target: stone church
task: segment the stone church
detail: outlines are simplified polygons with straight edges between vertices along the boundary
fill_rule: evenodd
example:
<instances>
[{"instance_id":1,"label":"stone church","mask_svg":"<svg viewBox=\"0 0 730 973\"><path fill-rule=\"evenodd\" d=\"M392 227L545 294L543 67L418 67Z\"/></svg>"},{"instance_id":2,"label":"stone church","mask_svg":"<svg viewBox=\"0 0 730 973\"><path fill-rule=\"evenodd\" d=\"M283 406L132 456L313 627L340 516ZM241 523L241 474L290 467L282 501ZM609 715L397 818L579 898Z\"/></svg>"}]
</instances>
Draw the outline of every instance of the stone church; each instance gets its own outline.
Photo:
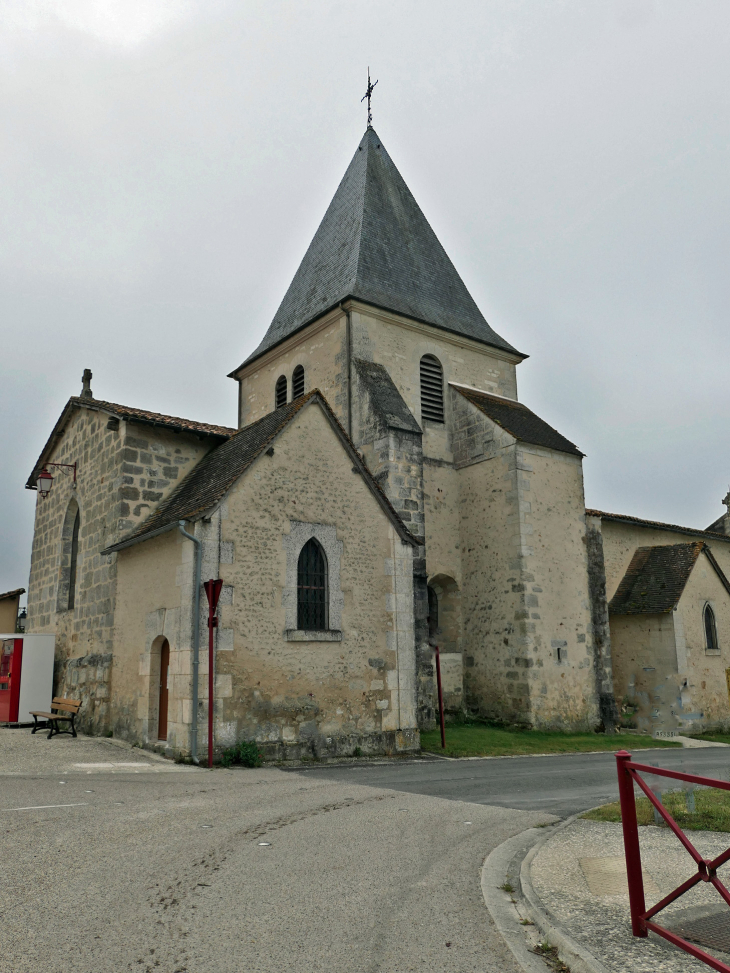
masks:
<instances>
[{"instance_id":1,"label":"stone church","mask_svg":"<svg viewBox=\"0 0 730 973\"><path fill-rule=\"evenodd\" d=\"M726 671L730 666L730 521L721 519L705 532L585 509L581 450L518 400L516 372L525 355L492 329L482 315L373 128L368 127L261 345L228 376L238 382L238 417L230 429L96 399L87 370L81 395L68 401L26 484L36 490L42 469L53 475L53 488L37 498L27 623L28 632L56 632L56 691L83 700L82 726L186 755L207 751L207 708L213 706L215 747L255 738L271 758L413 752L435 715L434 645L439 645L448 711L538 728L613 728L619 720L647 731L730 724ZM212 577L223 580L214 636L214 700L209 700L207 602L200 583ZM633 596L635 586L658 597Z\"/></svg>"}]
</instances>

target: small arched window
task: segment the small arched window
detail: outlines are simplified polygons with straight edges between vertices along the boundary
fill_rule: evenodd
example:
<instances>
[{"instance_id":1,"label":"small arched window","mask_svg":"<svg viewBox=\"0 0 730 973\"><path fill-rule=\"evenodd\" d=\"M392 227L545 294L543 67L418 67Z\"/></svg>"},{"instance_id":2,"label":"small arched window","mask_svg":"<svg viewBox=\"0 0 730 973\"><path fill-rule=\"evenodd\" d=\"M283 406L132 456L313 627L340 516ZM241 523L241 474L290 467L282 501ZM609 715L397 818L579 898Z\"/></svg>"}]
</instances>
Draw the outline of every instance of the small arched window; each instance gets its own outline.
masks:
<instances>
[{"instance_id":1,"label":"small arched window","mask_svg":"<svg viewBox=\"0 0 730 973\"><path fill-rule=\"evenodd\" d=\"M275 388L275 408L279 408L287 404L287 378L282 374L277 380Z\"/></svg>"},{"instance_id":2,"label":"small arched window","mask_svg":"<svg viewBox=\"0 0 730 973\"><path fill-rule=\"evenodd\" d=\"M304 395L305 386L304 377L304 371L303 366L299 365L294 370L292 377L292 399L294 400Z\"/></svg>"},{"instance_id":3,"label":"small arched window","mask_svg":"<svg viewBox=\"0 0 730 973\"><path fill-rule=\"evenodd\" d=\"M297 580L297 628L301 630L318 631L326 631L328 627L328 598L327 565L325 554L320 544L312 537L304 546L299 554Z\"/></svg>"},{"instance_id":4,"label":"small arched window","mask_svg":"<svg viewBox=\"0 0 730 973\"><path fill-rule=\"evenodd\" d=\"M443 370L440 362L435 356L428 354L421 357L420 366L421 412L422 419L440 423L444 422Z\"/></svg>"},{"instance_id":5,"label":"small arched window","mask_svg":"<svg viewBox=\"0 0 730 973\"><path fill-rule=\"evenodd\" d=\"M706 651L715 651L719 648L718 643L715 616L713 610L709 604L704 607L704 623L706 642Z\"/></svg>"}]
</instances>

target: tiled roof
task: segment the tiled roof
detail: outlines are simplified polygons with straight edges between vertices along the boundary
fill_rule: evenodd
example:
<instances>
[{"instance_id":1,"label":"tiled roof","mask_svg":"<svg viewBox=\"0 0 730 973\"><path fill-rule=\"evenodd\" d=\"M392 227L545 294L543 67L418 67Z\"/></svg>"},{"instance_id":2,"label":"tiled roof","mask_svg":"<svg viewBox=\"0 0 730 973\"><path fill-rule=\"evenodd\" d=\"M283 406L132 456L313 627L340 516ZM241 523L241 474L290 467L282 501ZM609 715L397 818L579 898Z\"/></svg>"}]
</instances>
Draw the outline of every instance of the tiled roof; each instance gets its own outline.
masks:
<instances>
[{"instance_id":1,"label":"tiled roof","mask_svg":"<svg viewBox=\"0 0 730 973\"><path fill-rule=\"evenodd\" d=\"M667 613L673 611L677 605L700 553L705 553L729 594L730 585L706 544L700 540L691 543L637 548L626 573L608 607L611 614L628 614Z\"/></svg>"},{"instance_id":2,"label":"tiled roof","mask_svg":"<svg viewBox=\"0 0 730 973\"><path fill-rule=\"evenodd\" d=\"M146 521L122 540L101 552L106 554L119 550L175 527L180 520L195 520L215 506L235 482L270 445L300 410L313 401L320 404L348 452L380 504L394 523L402 538L414 544L420 543L409 532L379 486L370 473L321 393L316 388L306 395L268 414L259 420L243 428L225 442L207 454L190 472L172 493Z\"/></svg>"},{"instance_id":3,"label":"tiled roof","mask_svg":"<svg viewBox=\"0 0 730 973\"><path fill-rule=\"evenodd\" d=\"M579 456L584 455L575 445L520 402L452 383L452 387L497 424L519 441Z\"/></svg>"},{"instance_id":4,"label":"tiled roof","mask_svg":"<svg viewBox=\"0 0 730 973\"><path fill-rule=\"evenodd\" d=\"M243 364L247 364L350 296L382 309L389 310L524 357L488 325L376 133L368 127L345 174L261 344Z\"/></svg>"},{"instance_id":5,"label":"tiled roof","mask_svg":"<svg viewBox=\"0 0 730 973\"><path fill-rule=\"evenodd\" d=\"M170 429L174 431L185 432L222 439L226 439L237 433L235 428L199 422L178 417L170 416L89 397L74 396L69 399L43 449L26 484L26 489L35 489L38 474L51 451L63 433L70 413L75 407L98 411L129 421Z\"/></svg>"},{"instance_id":6,"label":"tiled roof","mask_svg":"<svg viewBox=\"0 0 730 973\"><path fill-rule=\"evenodd\" d=\"M24 588L20 588L0 594L0 601L19 597L20 596L25 593L26 589Z\"/></svg>"},{"instance_id":7,"label":"tiled roof","mask_svg":"<svg viewBox=\"0 0 730 973\"><path fill-rule=\"evenodd\" d=\"M71 397L70 402L90 408L97 406L103 411L112 413L124 419L158 426L162 426L177 430L227 438L235 434L237 429L214 424L205 423L173 416L166 415L96 399L92 399L80 397Z\"/></svg>"},{"instance_id":8,"label":"tiled roof","mask_svg":"<svg viewBox=\"0 0 730 973\"><path fill-rule=\"evenodd\" d=\"M586 508L586 515L596 517L609 521L673 532L682 533L692 536L698 536L718 540L730 541L730 536L709 530L691 528L643 519L628 515L620 515L594 509Z\"/></svg>"}]
</instances>

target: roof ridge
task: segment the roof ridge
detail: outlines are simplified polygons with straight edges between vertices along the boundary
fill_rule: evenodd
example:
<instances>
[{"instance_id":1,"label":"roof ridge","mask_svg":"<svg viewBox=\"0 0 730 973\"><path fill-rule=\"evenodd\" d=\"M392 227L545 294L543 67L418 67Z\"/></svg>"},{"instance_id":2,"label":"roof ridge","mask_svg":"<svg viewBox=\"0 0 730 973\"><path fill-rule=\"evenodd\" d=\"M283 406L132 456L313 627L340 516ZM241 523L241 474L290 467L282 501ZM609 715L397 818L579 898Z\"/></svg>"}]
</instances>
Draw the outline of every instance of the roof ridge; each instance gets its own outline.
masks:
<instances>
[{"instance_id":1,"label":"roof ridge","mask_svg":"<svg viewBox=\"0 0 730 973\"><path fill-rule=\"evenodd\" d=\"M109 412L120 418L125 418L145 424L162 425L184 432L214 436L229 439L237 430L233 427L227 427L154 412L90 397L71 396L63 408L46 442L42 448L26 484L26 489L36 489L37 476L47 456L56 445L65 428L65 421L71 408L76 407Z\"/></svg>"},{"instance_id":2,"label":"roof ridge","mask_svg":"<svg viewBox=\"0 0 730 973\"><path fill-rule=\"evenodd\" d=\"M658 529L707 537L730 542L730 535L718 532L713 532L706 529L693 528L669 523L649 520L626 514L616 514L592 508L586 508L586 515L622 522L635 523L639 525L654 527Z\"/></svg>"},{"instance_id":3,"label":"roof ridge","mask_svg":"<svg viewBox=\"0 0 730 973\"><path fill-rule=\"evenodd\" d=\"M209 423L201 421L140 408L123 404L95 398L76 396L71 396L69 401L87 408L92 408L96 405L114 410L122 410L134 414L139 414L141 419L149 416L158 419L168 420L172 422L187 423L200 428L206 427L212 430L226 430L231 433L237 432L237 428L225 426L215 423Z\"/></svg>"},{"instance_id":4,"label":"roof ridge","mask_svg":"<svg viewBox=\"0 0 730 973\"><path fill-rule=\"evenodd\" d=\"M236 481L240 478L271 444L302 408L314 400L318 401L342 440L343 444L366 477L376 498L403 537L416 545L422 543L410 533L375 479L320 390L316 388L284 406L274 410L247 426L242 427L236 434L206 454L145 521L119 541L107 547L100 553L109 554L173 529L180 520L195 520L217 506ZM236 458L235 451L243 437L249 436L267 425L271 425L258 442L254 439L249 448L249 454L242 457ZM193 493L190 498L179 503L186 493ZM206 482L206 476L212 472L212 482ZM226 465L232 452L233 456Z\"/></svg>"}]
</instances>

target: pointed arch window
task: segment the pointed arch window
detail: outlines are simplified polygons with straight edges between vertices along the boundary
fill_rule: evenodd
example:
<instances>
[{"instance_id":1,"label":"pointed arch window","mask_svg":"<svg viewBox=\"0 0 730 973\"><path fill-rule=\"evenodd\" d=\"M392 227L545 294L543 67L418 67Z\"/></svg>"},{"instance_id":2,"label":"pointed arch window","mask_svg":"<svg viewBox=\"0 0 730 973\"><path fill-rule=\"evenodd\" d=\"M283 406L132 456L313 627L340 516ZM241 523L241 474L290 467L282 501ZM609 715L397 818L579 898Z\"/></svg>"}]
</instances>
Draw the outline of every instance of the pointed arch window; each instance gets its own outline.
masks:
<instances>
[{"instance_id":1,"label":"pointed arch window","mask_svg":"<svg viewBox=\"0 0 730 973\"><path fill-rule=\"evenodd\" d=\"M68 605L69 610L75 607L75 600L77 573L77 567L79 543L80 517L80 510L77 509L72 529L69 575L69 582Z\"/></svg>"},{"instance_id":2,"label":"pointed arch window","mask_svg":"<svg viewBox=\"0 0 730 973\"><path fill-rule=\"evenodd\" d=\"M297 577L297 629L305 631L326 631L328 627L328 586L326 557L322 548L315 538L311 538L304 546L299 554Z\"/></svg>"},{"instance_id":3,"label":"pointed arch window","mask_svg":"<svg viewBox=\"0 0 730 973\"><path fill-rule=\"evenodd\" d=\"M304 369L302 365L298 365L294 370L292 377L292 399L294 400L304 395L305 387L305 382Z\"/></svg>"},{"instance_id":4,"label":"pointed arch window","mask_svg":"<svg viewBox=\"0 0 730 973\"><path fill-rule=\"evenodd\" d=\"M704 609L704 624L706 643L706 651L719 651L715 615L711 606L707 604Z\"/></svg>"},{"instance_id":5,"label":"pointed arch window","mask_svg":"<svg viewBox=\"0 0 730 973\"><path fill-rule=\"evenodd\" d=\"M422 419L444 424L443 368L439 360L430 353L421 357L420 366L421 412Z\"/></svg>"},{"instance_id":6,"label":"pointed arch window","mask_svg":"<svg viewBox=\"0 0 730 973\"><path fill-rule=\"evenodd\" d=\"M61 531L61 561L56 603L56 612L62 612L75 608L80 540L80 509L76 499L72 498L69 503L65 514Z\"/></svg>"},{"instance_id":7,"label":"pointed arch window","mask_svg":"<svg viewBox=\"0 0 730 973\"><path fill-rule=\"evenodd\" d=\"M287 381L286 376L282 375L277 380L275 387L275 408L279 408L287 404Z\"/></svg>"}]
</instances>

